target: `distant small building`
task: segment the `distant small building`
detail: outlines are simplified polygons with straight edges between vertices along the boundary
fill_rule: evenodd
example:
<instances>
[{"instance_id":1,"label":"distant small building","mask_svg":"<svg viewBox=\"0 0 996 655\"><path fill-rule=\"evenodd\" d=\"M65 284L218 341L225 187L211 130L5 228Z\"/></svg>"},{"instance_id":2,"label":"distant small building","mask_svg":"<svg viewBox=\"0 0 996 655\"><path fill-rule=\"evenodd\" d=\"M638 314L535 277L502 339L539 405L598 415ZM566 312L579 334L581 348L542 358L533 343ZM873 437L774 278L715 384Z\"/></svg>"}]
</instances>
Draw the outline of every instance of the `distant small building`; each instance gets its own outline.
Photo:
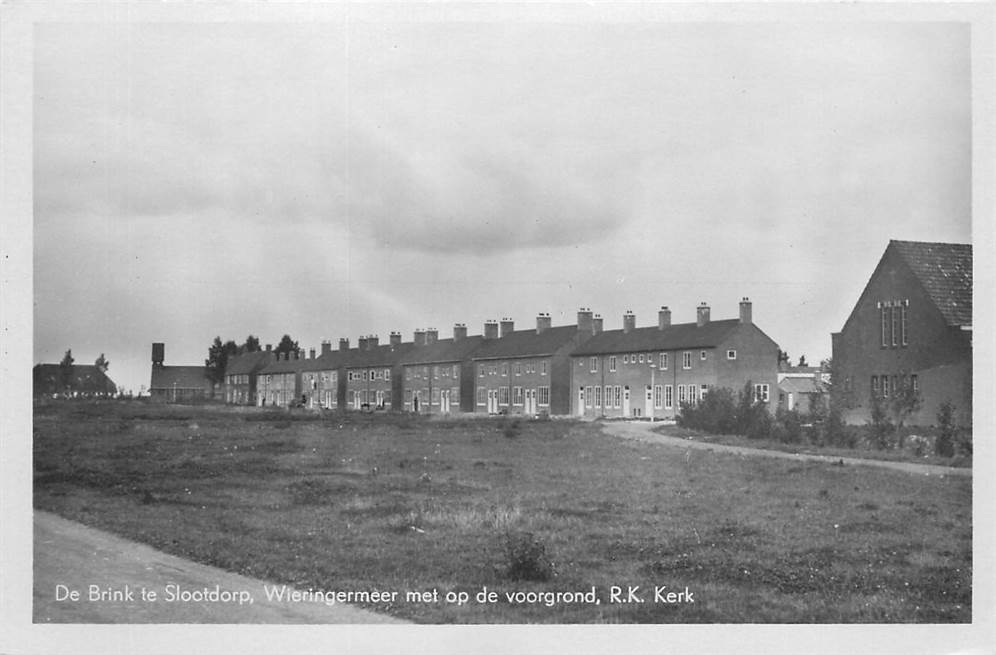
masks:
<instances>
[{"instance_id":1,"label":"distant small building","mask_svg":"<svg viewBox=\"0 0 996 655\"><path fill-rule=\"evenodd\" d=\"M806 414L810 413L814 408L813 403L821 403L825 410L829 405L829 388L825 380L825 374L821 367L795 366L781 366L778 372L778 386L779 392L778 409L793 410Z\"/></svg>"},{"instance_id":2,"label":"distant small building","mask_svg":"<svg viewBox=\"0 0 996 655\"><path fill-rule=\"evenodd\" d=\"M164 343L152 343L152 364L150 388L150 397L154 400L171 403L183 403L213 399L215 394L215 386L209 376L208 368L204 366L164 366Z\"/></svg>"},{"instance_id":3,"label":"distant small building","mask_svg":"<svg viewBox=\"0 0 996 655\"><path fill-rule=\"evenodd\" d=\"M957 421L970 425L972 413L972 308L973 261L971 245L891 240L840 332L832 334L833 366L832 405L840 410L845 421L856 424L868 421L873 397L889 405L899 392L911 391L919 397L919 409L905 419L907 424L934 425L941 404L949 402L955 407Z\"/></svg>"},{"instance_id":4,"label":"distant small building","mask_svg":"<svg viewBox=\"0 0 996 655\"><path fill-rule=\"evenodd\" d=\"M92 398L103 397L113 397L117 392L117 386L104 371L94 365L72 365L69 369L69 375L60 364L37 364L33 370L33 391L35 397L46 397L51 398L59 396Z\"/></svg>"}]
</instances>

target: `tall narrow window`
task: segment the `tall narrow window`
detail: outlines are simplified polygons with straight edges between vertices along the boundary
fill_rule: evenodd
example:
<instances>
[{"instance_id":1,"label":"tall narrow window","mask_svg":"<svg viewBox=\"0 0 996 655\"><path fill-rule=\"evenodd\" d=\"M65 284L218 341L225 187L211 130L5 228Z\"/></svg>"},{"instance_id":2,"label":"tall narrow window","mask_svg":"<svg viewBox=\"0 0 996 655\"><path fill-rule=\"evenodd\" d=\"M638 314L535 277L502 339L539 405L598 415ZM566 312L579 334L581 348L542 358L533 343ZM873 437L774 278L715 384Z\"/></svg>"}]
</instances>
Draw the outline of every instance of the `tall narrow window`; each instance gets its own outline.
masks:
<instances>
[{"instance_id":1,"label":"tall narrow window","mask_svg":"<svg viewBox=\"0 0 996 655\"><path fill-rule=\"evenodd\" d=\"M878 376L874 375L871 378L871 392L873 396L877 396L879 393L879 380Z\"/></svg>"},{"instance_id":2,"label":"tall narrow window","mask_svg":"<svg viewBox=\"0 0 996 655\"><path fill-rule=\"evenodd\" d=\"M660 353L660 370L668 370L669 360L668 353Z\"/></svg>"},{"instance_id":3,"label":"tall narrow window","mask_svg":"<svg viewBox=\"0 0 996 655\"><path fill-rule=\"evenodd\" d=\"M692 365L692 353L686 350L683 354L683 369L691 369Z\"/></svg>"},{"instance_id":4,"label":"tall narrow window","mask_svg":"<svg viewBox=\"0 0 996 655\"><path fill-rule=\"evenodd\" d=\"M590 357L590 372L595 373L593 372L597 372L598 368L598 358L596 357Z\"/></svg>"},{"instance_id":5,"label":"tall narrow window","mask_svg":"<svg viewBox=\"0 0 996 655\"><path fill-rule=\"evenodd\" d=\"M662 393L662 385L655 385L654 390L654 405L655 409L661 409L663 400Z\"/></svg>"},{"instance_id":6,"label":"tall narrow window","mask_svg":"<svg viewBox=\"0 0 996 655\"><path fill-rule=\"evenodd\" d=\"M590 409L592 406L593 395L591 386L587 386L585 389L585 406Z\"/></svg>"},{"instance_id":7,"label":"tall narrow window","mask_svg":"<svg viewBox=\"0 0 996 655\"><path fill-rule=\"evenodd\" d=\"M665 409L673 409L673 385L665 385L664 391L665 393L664 399L665 401Z\"/></svg>"},{"instance_id":8,"label":"tall narrow window","mask_svg":"<svg viewBox=\"0 0 996 655\"><path fill-rule=\"evenodd\" d=\"M907 317L908 319L908 300L904 300L900 308L901 314L901 342L902 346L908 346Z\"/></svg>"},{"instance_id":9,"label":"tall narrow window","mask_svg":"<svg viewBox=\"0 0 996 655\"><path fill-rule=\"evenodd\" d=\"M889 314L890 310L889 307L883 302L881 305L881 347L887 347L888 345Z\"/></svg>"},{"instance_id":10,"label":"tall narrow window","mask_svg":"<svg viewBox=\"0 0 996 655\"><path fill-rule=\"evenodd\" d=\"M616 355L615 357L614 355L609 357L609 371L611 372L615 372L617 367L616 361L617 361Z\"/></svg>"},{"instance_id":11,"label":"tall narrow window","mask_svg":"<svg viewBox=\"0 0 996 655\"><path fill-rule=\"evenodd\" d=\"M895 305L891 308L891 345L894 347L898 345L899 311L899 307Z\"/></svg>"},{"instance_id":12,"label":"tall narrow window","mask_svg":"<svg viewBox=\"0 0 996 655\"><path fill-rule=\"evenodd\" d=\"M910 377L911 381L912 389L914 393L918 393L919 391L918 375L913 373Z\"/></svg>"}]
</instances>

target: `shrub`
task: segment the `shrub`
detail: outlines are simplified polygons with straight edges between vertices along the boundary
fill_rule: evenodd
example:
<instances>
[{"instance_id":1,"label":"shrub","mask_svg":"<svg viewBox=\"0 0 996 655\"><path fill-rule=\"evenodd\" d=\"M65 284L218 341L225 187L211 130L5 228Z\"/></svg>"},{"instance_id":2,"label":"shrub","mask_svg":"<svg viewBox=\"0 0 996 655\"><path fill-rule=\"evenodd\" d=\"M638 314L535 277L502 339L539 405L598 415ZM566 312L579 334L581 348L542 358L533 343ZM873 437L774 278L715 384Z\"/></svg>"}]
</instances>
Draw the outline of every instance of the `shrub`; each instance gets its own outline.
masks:
<instances>
[{"instance_id":1,"label":"shrub","mask_svg":"<svg viewBox=\"0 0 996 655\"><path fill-rule=\"evenodd\" d=\"M679 426L719 434L733 434L737 424L737 409L731 389L718 388L710 391L697 406L683 404L677 422Z\"/></svg>"},{"instance_id":2,"label":"shrub","mask_svg":"<svg viewBox=\"0 0 996 655\"><path fill-rule=\"evenodd\" d=\"M949 401L945 401L940 407L937 415L937 419L939 432L935 441L935 452L938 456L945 457L953 457L955 450L955 438L957 429L955 421L954 407Z\"/></svg>"},{"instance_id":3,"label":"shrub","mask_svg":"<svg viewBox=\"0 0 996 655\"><path fill-rule=\"evenodd\" d=\"M546 581L554 576L554 565L547 553L545 544L531 533L527 532L506 533L507 574L512 580Z\"/></svg>"},{"instance_id":4,"label":"shrub","mask_svg":"<svg viewBox=\"0 0 996 655\"><path fill-rule=\"evenodd\" d=\"M774 430L775 423L767 407L764 403L757 403L752 405L748 414L746 424L746 436L750 439L764 439L769 438Z\"/></svg>"},{"instance_id":5,"label":"shrub","mask_svg":"<svg viewBox=\"0 0 996 655\"><path fill-rule=\"evenodd\" d=\"M857 436L856 432L846 425L843 420L840 409L832 406L821 429L821 439L830 446L839 447L854 448L857 444Z\"/></svg>"},{"instance_id":6,"label":"shrub","mask_svg":"<svg viewBox=\"0 0 996 655\"><path fill-rule=\"evenodd\" d=\"M872 393L870 401L870 419L869 426L871 431L872 445L879 450L889 449L892 445L892 437L897 429L891 421L882 398Z\"/></svg>"},{"instance_id":7,"label":"shrub","mask_svg":"<svg viewBox=\"0 0 996 655\"><path fill-rule=\"evenodd\" d=\"M779 408L776 413L775 435L782 443L797 443L801 441L802 435L802 424L800 414L795 410L787 410Z\"/></svg>"},{"instance_id":8,"label":"shrub","mask_svg":"<svg viewBox=\"0 0 996 655\"><path fill-rule=\"evenodd\" d=\"M502 432L505 437L511 439L517 438L521 432L521 425L518 419L512 420L503 420L502 425Z\"/></svg>"}]
</instances>

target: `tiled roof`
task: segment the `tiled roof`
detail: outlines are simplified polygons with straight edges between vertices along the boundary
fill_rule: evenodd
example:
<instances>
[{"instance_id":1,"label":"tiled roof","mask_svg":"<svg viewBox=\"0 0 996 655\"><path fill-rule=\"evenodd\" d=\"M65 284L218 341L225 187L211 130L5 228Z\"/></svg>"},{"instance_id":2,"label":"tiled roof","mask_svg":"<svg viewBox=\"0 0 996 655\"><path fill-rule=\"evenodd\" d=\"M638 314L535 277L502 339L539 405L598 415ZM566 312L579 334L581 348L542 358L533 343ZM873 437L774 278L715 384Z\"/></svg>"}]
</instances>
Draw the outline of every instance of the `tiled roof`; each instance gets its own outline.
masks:
<instances>
[{"instance_id":1,"label":"tiled roof","mask_svg":"<svg viewBox=\"0 0 996 655\"><path fill-rule=\"evenodd\" d=\"M402 358L400 364L424 364L462 361L473 353L484 341L483 336L477 335L463 338L455 341L451 338L439 340L432 344L416 347L410 350L406 356Z\"/></svg>"},{"instance_id":2,"label":"tiled roof","mask_svg":"<svg viewBox=\"0 0 996 655\"><path fill-rule=\"evenodd\" d=\"M473 353L472 360L517 357L542 356L552 354L578 336L578 329L576 325L550 327L539 334L535 329L514 331L500 338L483 340L479 349Z\"/></svg>"},{"instance_id":3,"label":"tiled roof","mask_svg":"<svg viewBox=\"0 0 996 655\"><path fill-rule=\"evenodd\" d=\"M248 374L256 372L266 365L273 356L272 352L260 351L246 353L229 357L226 367L226 375L233 375Z\"/></svg>"},{"instance_id":4,"label":"tiled roof","mask_svg":"<svg viewBox=\"0 0 996 655\"><path fill-rule=\"evenodd\" d=\"M972 246L968 244L935 243L891 240L889 246L898 253L916 276L932 300L951 326L972 325L972 288L973 280L972 265L973 261Z\"/></svg>"},{"instance_id":5,"label":"tiled roof","mask_svg":"<svg viewBox=\"0 0 996 655\"><path fill-rule=\"evenodd\" d=\"M349 358L345 364L346 368L360 368L390 366L396 365L416 347L412 341L396 345L386 344L368 350L356 349L351 350Z\"/></svg>"},{"instance_id":6,"label":"tiled roof","mask_svg":"<svg viewBox=\"0 0 996 655\"><path fill-rule=\"evenodd\" d=\"M207 373L207 368L203 366L153 366L151 380L150 389L170 389L174 388L181 389L211 389L212 385Z\"/></svg>"},{"instance_id":7,"label":"tiled roof","mask_svg":"<svg viewBox=\"0 0 996 655\"><path fill-rule=\"evenodd\" d=\"M105 373L94 365L72 365L72 389L76 391L102 393L116 393L116 385ZM33 370L33 382L36 393L54 393L62 390L62 367L58 364L37 364Z\"/></svg>"},{"instance_id":8,"label":"tiled roof","mask_svg":"<svg viewBox=\"0 0 996 655\"><path fill-rule=\"evenodd\" d=\"M309 360L300 357L296 359L291 354L291 358L287 360L282 359L269 361L264 367L259 370L259 373L267 373L265 374L279 373L298 372L304 369L304 365Z\"/></svg>"},{"instance_id":9,"label":"tiled roof","mask_svg":"<svg viewBox=\"0 0 996 655\"><path fill-rule=\"evenodd\" d=\"M819 391L814 377L792 377L790 378L785 378L778 383L779 389L786 392L801 393L816 393Z\"/></svg>"},{"instance_id":10,"label":"tiled roof","mask_svg":"<svg viewBox=\"0 0 996 655\"><path fill-rule=\"evenodd\" d=\"M714 347L722 343L731 330L740 324L739 319L727 319L708 322L700 328L696 323L675 324L662 330L657 326L635 328L626 333L621 329L604 331L594 336L570 354L575 355L588 355L655 350L669 350Z\"/></svg>"}]
</instances>

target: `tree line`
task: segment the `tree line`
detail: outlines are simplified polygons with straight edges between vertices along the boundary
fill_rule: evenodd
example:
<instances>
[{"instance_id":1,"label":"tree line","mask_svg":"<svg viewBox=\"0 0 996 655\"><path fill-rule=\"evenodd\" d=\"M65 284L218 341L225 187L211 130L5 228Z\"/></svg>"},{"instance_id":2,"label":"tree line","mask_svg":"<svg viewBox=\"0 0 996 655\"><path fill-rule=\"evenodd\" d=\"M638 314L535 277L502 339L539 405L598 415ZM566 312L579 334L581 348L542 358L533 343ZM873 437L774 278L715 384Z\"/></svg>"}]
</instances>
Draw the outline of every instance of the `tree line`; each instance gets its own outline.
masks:
<instances>
[{"instance_id":1,"label":"tree line","mask_svg":"<svg viewBox=\"0 0 996 655\"><path fill-rule=\"evenodd\" d=\"M205 365L209 379L216 384L224 382L225 371L230 357L243 353L250 353L262 351L259 338L250 334L241 345L230 339L223 342L220 336L216 336L208 349L208 356L205 361ZM284 334L274 350L275 353L291 353L299 350L299 343L288 334Z\"/></svg>"}]
</instances>

